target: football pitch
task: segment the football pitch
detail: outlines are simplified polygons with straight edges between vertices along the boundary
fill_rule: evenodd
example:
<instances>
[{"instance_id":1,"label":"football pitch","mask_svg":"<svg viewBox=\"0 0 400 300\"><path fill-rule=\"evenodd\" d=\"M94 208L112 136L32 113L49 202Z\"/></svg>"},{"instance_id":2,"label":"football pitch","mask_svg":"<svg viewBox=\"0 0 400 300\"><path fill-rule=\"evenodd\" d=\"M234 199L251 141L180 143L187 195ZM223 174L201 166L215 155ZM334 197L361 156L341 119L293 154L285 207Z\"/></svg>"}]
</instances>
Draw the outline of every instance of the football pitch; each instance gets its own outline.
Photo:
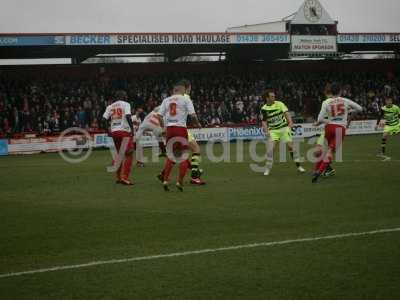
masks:
<instances>
[{"instance_id":1,"label":"football pitch","mask_svg":"<svg viewBox=\"0 0 400 300\"><path fill-rule=\"evenodd\" d=\"M133 168L132 178L136 186L128 187L113 184L113 174L105 172L111 160L108 150L94 151L88 160L80 164L68 164L57 154L0 157L0 299L278 299L400 299L400 136L390 139L387 150L393 161L381 162L375 155L379 149L380 135L347 137L344 146L344 162L335 164L337 175L313 185L309 172L313 165L305 163L307 174L298 174L292 162L276 164L269 178L254 172L249 168L248 143L244 148L244 162L212 163L204 159L203 163L205 186L186 186L183 193L174 190L166 194L155 177L160 170L162 163L149 163L143 168ZM236 157L236 148L232 143L231 156ZM221 146L216 146L216 153L221 152Z\"/></svg>"}]
</instances>

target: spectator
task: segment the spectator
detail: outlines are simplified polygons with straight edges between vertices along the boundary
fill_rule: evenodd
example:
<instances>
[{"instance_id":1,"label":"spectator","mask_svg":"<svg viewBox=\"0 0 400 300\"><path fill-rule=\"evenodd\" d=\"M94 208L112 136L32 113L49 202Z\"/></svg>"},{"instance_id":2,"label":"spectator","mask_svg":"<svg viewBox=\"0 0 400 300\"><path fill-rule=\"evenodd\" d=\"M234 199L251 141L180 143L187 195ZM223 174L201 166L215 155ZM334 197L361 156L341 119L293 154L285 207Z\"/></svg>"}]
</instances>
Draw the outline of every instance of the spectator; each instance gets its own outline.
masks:
<instances>
[{"instance_id":1,"label":"spectator","mask_svg":"<svg viewBox=\"0 0 400 300\"><path fill-rule=\"evenodd\" d=\"M400 84L397 75L390 72L390 77L384 73L321 73L317 72L301 73L287 73L283 72L271 74L244 71L240 74L203 74L184 75L194 83L191 96L199 118L203 126L220 126L224 124L241 123L256 124L262 100L260 96L265 88L270 87L275 89L279 99L283 100L296 115L297 119L313 119L325 97L324 88L327 81L338 81L343 87L343 94L359 103L366 108L362 117L375 117L385 95L389 93L393 93L396 103L399 99ZM110 75L102 74L103 80L60 79L54 78L50 81L38 76L35 80L0 78L0 131L3 135L31 131L41 133L54 133L76 126L95 129L105 129L102 113L107 105L112 102L115 91L122 86L128 91L130 103L134 109L144 108L140 115L141 119L156 106L160 104L162 99L169 95L171 85L182 76L177 75L161 76L124 76L114 77Z\"/></svg>"}]
</instances>

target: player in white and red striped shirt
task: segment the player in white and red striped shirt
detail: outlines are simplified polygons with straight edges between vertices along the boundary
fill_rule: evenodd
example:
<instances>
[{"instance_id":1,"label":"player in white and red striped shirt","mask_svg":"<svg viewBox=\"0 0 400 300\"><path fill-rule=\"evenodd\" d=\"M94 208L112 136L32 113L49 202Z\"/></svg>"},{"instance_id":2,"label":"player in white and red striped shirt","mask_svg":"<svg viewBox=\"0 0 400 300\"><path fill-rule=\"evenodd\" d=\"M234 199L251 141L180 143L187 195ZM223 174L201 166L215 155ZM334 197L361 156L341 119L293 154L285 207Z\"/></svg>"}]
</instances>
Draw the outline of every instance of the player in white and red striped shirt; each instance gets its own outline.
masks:
<instances>
[{"instance_id":1,"label":"player in white and red striped shirt","mask_svg":"<svg viewBox=\"0 0 400 300\"><path fill-rule=\"evenodd\" d=\"M195 127L201 127L196 115L192 101L184 96L186 90L184 82L179 82L174 87L174 92L173 96L164 99L161 105L159 116L161 124L165 121L167 146L172 146L175 158L182 158L183 151L188 150L189 148L187 125L187 119L190 118ZM164 189L168 192L169 177L173 167L174 162L169 156L166 160L163 171L161 172ZM179 171L177 183L177 188L181 191L183 191L183 180L190 165L188 159L180 162L179 167Z\"/></svg>"},{"instance_id":2,"label":"player in white and red striped shirt","mask_svg":"<svg viewBox=\"0 0 400 300\"><path fill-rule=\"evenodd\" d=\"M155 137L157 138L161 152L161 155L164 156L166 155L166 147L162 137L164 130L160 123L159 116L158 114L160 110L160 106L157 106L153 111L148 114L140 125L139 128L136 133L135 139L137 144L143 136L144 133L148 132L152 132Z\"/></svg>"},{"instance_id":3,"label":"player in white and red striped shirt","mask_svg":"<svg viewBox=\"0 0 400 300\"><path fill-rule=\"evenodd\" d=\"M316 123L313 125L318 126L325 123L325 138L328 144L328 149L324 156L324 158L316 163L315 170L312 180L314 184L325 170L328 165L330 165L333 159L333 155L337 148L341 145L346 134L346 128L348 124L348 119L350 110L356 113L362 111L362 107L356 103L346 98L340 97L341 90L340 86L334 82L331 87L332 97L324 101Z\"/></svg>"},{"instance_id":4,"label":"player in white and red striped shirt","mask_svg":"<svg viewBox=\"0 0 400 300\"><path fill-rule=\"evenodd\" d=\"M103 116L106 120L110 120L110 134L113 139L118 155L123 156L113 162L120 161L121 163L116 174L116 183L126 185L132 185L129 179L133 158L133 152L135 148L133 141L133 135L134 133L131 115L131 107L127 101L127 95L125 91L117 91L116 94L117 101L108 106ZM120 154L123 144L125 147L124 152Z\"/></svg>"}]
</instances>

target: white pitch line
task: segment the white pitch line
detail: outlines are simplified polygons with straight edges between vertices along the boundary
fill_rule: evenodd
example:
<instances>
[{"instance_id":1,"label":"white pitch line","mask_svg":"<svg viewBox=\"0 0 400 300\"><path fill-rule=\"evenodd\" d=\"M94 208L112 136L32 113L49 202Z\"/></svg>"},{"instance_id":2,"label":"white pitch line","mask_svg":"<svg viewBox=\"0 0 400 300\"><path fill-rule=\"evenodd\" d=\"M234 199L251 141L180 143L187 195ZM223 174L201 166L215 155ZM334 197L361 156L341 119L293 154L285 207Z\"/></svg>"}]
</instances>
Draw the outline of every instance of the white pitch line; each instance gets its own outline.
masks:
<instances>
[{"instance_id":1,"label":"white pitch line","mask_svg":"<svg viewBox=\"0 0 400 300\"><path fill-rule=\"evenodd\" d=\"M400 162L400 160L395 159L391 159L387 161L379 160L345 160L342 162L347 163L351 163L356 162L354 163L365 162L372 162L383 163L387 163L385 164L396 162L396 163Z\"/></svg>"},{"instance_id":2,"label":"white pitch line","mask_svg":"<svg viewBox=\"0 0 400 300\"><path fill-rule=\"evenodd\" d=\"M273 246L316 241L325 240L341 239L346 238L372 235L395 232L400 232L400 227L397 228L385 229L363 232L359 232L340 234L296 239L277 241L256 243L231 246L209 249L205 249L190 251L156 255L136 257L99 261L95 261L87 263L72 265L57 266L53 267L33 270L0 274L0 278L6 278L27 275L59 271L66 270L86 268L96 266L114 264L118 264L141 261L161 259L204 254L228 251L264 247L269 247Z\"/></svg>"}]
</instances>

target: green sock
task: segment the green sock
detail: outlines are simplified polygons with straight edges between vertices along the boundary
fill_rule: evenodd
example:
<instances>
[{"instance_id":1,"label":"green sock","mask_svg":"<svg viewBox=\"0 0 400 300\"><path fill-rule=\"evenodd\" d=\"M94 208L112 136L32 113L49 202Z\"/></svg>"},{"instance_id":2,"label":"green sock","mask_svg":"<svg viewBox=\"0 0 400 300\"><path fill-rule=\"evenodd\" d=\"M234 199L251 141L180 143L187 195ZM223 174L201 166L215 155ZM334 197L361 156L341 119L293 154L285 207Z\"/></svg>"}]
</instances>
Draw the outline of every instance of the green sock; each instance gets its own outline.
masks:
<instances>
[{"instance_id":1,"label":"green sock","mask_svg":"<svg viewBox=\"0 0 400 300\"><path fill-rule=\"evenodd\" d=\"M292 159L293 160L294 160L297 167L297 168L300 167L300 163L296 160L298 159L294 159L294 152L292 151L290 151L290 155Z\"/></svg>"},{"instance_id":2,"label":"green sock","mask_svg":"<svg viewBox=\"0 0 400 300\"><path fill-rule=\"evenodd\" d=\"M194 179L199 178L201 174L200 173L200 169L201 157L199 153L193 153L191 159L191 177Z\"/></svg>"},{"instance_id":3,"label":"green sock","mask_svg":"<svg viewBox=\"0 0 400 300\"><path fill-rule=\"evenodd\" d=\"M387 142L386 138L382 138L382 145L381 143L382 154L385 154L386 152L386 142Z\"/></svg>"}]
</instances>

